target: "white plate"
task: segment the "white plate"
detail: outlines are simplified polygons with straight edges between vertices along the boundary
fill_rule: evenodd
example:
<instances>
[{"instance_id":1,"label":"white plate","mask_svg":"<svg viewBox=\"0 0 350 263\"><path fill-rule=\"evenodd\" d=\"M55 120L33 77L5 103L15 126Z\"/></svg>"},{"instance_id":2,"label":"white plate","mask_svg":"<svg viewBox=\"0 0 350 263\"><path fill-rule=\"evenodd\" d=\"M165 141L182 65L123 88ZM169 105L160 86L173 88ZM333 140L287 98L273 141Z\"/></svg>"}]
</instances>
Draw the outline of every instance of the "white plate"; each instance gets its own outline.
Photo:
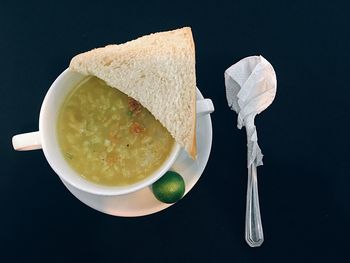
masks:
<instances>
[{"instance_id":1,"label":"white plate","mask_svg":"<svg viewBox=\"0 0 350 263\"><path fill-rule=\"evenodd\" d=\"M143 216L158 212L171 206L173 204L166 204L159 201L153 196L150 186L133 193L119 196L100 196L84 192L76 188L62 180L65 185L72 194L82 202L92 208L104 213L116 216L130 217ZM185 195L189 192L198 181L206 166L210 153L212 141L212 127L210 114L208 114L197 118L197 151L198 153L196 161L191 159L184 150L181 150L179 156L171 169L181 174L185 181L186 188ZM203 96L197 88L197 99L203 99Z\"/></svg>"}]
</instances>

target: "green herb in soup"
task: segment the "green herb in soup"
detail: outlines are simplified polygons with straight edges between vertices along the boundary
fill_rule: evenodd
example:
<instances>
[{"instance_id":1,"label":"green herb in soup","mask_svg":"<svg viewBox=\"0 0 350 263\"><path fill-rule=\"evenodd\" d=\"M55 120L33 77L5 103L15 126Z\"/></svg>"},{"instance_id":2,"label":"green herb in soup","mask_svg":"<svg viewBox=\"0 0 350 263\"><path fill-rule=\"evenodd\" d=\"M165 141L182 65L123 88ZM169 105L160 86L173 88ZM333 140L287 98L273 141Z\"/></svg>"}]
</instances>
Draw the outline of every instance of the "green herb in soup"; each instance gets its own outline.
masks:
<instances>
[{"instance_id":1,"label":"green herb in soup","mask_svg":"<svg viewBox=\"0 0 350 263\"><path fill-rule=\"evenodd\" d=\"M83 177L96 183L111 186L128 185L144 179L158 169L168 156L174 144L174 140L167 130L156 120L152 114L139 103L118 90L110 87L103 81L95 77L89 77L78 84L66 98L59 113L58 122L58 138L61 149L68 163Z\"/></svg>"}]
</instances>

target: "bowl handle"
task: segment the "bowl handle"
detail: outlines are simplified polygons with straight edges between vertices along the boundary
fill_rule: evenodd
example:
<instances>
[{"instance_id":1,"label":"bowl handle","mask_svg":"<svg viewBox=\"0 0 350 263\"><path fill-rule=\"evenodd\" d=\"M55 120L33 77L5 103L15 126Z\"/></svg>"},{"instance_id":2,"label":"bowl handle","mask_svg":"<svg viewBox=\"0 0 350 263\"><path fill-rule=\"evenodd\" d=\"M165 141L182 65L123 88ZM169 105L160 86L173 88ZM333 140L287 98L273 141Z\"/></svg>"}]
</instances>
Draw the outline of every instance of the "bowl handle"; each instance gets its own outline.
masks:
<instances>
[{"instance_id":1,"label":"bowl handle","mask_svg":"<svg viewBox=\"0 0 350 263\"><path fill-rule=\"evenodd\" d=\"M214 111L214 107L213 103L211 99L201 99L196 101L196 113L197 117L198 117L212 113Z\"/></svg>"},{"instance_id":2,"label":"bowl handle","mask_svg":"<svg viewBox=\"0 0 350 263\"><path fill-rule=\"evenodd\" d=\"M12 140L13 148L18 151L24 151L40 149L42 148L41 141L41 137L39 131L35 131L37 132L33 132L20 134L13 136Z\"/></svg>"}]
</instances>

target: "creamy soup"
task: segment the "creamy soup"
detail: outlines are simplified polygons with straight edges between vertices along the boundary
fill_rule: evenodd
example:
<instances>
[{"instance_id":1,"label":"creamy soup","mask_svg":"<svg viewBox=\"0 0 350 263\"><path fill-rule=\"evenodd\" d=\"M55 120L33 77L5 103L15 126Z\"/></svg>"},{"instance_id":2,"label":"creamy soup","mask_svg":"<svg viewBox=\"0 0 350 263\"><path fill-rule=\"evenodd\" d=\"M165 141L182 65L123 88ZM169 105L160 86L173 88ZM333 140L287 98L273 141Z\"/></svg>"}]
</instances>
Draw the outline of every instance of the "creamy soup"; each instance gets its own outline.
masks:
<instances>
[{"instance_id":1,"label":"creamy soup","mask_svg":"<svg viewBox=\"0 0 350 263\"><path fill-rule=\"evenodd\" d=\"M104 185L113 186L128 185L139 181L150 175L162 165L169 155L174 144L174 140L167 130L157 121L151 113L134 100L118 90L110 87L103 81L95 77L88 77L78 84L66 98L60 110L58 118L58 140L63 154L68 163L84 178L93 182Z\"/></svg>"}]
</instances>

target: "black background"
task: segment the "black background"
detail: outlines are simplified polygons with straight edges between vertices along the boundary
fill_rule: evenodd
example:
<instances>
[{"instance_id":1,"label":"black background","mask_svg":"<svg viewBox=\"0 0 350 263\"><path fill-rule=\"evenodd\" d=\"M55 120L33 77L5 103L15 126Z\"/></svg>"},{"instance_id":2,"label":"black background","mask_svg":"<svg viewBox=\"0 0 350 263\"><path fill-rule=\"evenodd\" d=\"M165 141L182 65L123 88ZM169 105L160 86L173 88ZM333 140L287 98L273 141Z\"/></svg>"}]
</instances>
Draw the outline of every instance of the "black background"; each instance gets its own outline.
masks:
<instances>
[{"instance_id":1,"label":"black background","mask_svg":"<svg viewBox=\"0 0 350 263\"><path fill-rule=\"evenodd\" d=\"M350 262L348 251L350 230L349 175L348 168L349 146L348 133L350 89L349 85L350 31L349 7L344 2L326 1L223 1L219 2L161 1L156 2L116 1L91 3L87 1L26 2L0 1L0 124L0 160L1 164L0 183L0 262L253 262ZM78 53L111 43L120 43L148 33L178 28L191 25L196 45L197 85L205 96L213 100L216 110L212 115L213 127L213 147L207 167L199 182L185 198L170 208L153 215L136 218L119 218L97 212L81 203L68 192L46 162L42 151L16 152L12 149L11 138L14 134L37 130L40 107L45 94L52 82L68 65L71 58ZM246 181L246 140L244 131L236 130L236 115L227 107L223 75L225 69L245 56L262 54L276 69L279 90L272 106L256 118L259 140L264 156L264 166L259 168L259 186L265 241L261 248L249 248L244 240L244 224Z\"/></svg>"}]
</instances>

